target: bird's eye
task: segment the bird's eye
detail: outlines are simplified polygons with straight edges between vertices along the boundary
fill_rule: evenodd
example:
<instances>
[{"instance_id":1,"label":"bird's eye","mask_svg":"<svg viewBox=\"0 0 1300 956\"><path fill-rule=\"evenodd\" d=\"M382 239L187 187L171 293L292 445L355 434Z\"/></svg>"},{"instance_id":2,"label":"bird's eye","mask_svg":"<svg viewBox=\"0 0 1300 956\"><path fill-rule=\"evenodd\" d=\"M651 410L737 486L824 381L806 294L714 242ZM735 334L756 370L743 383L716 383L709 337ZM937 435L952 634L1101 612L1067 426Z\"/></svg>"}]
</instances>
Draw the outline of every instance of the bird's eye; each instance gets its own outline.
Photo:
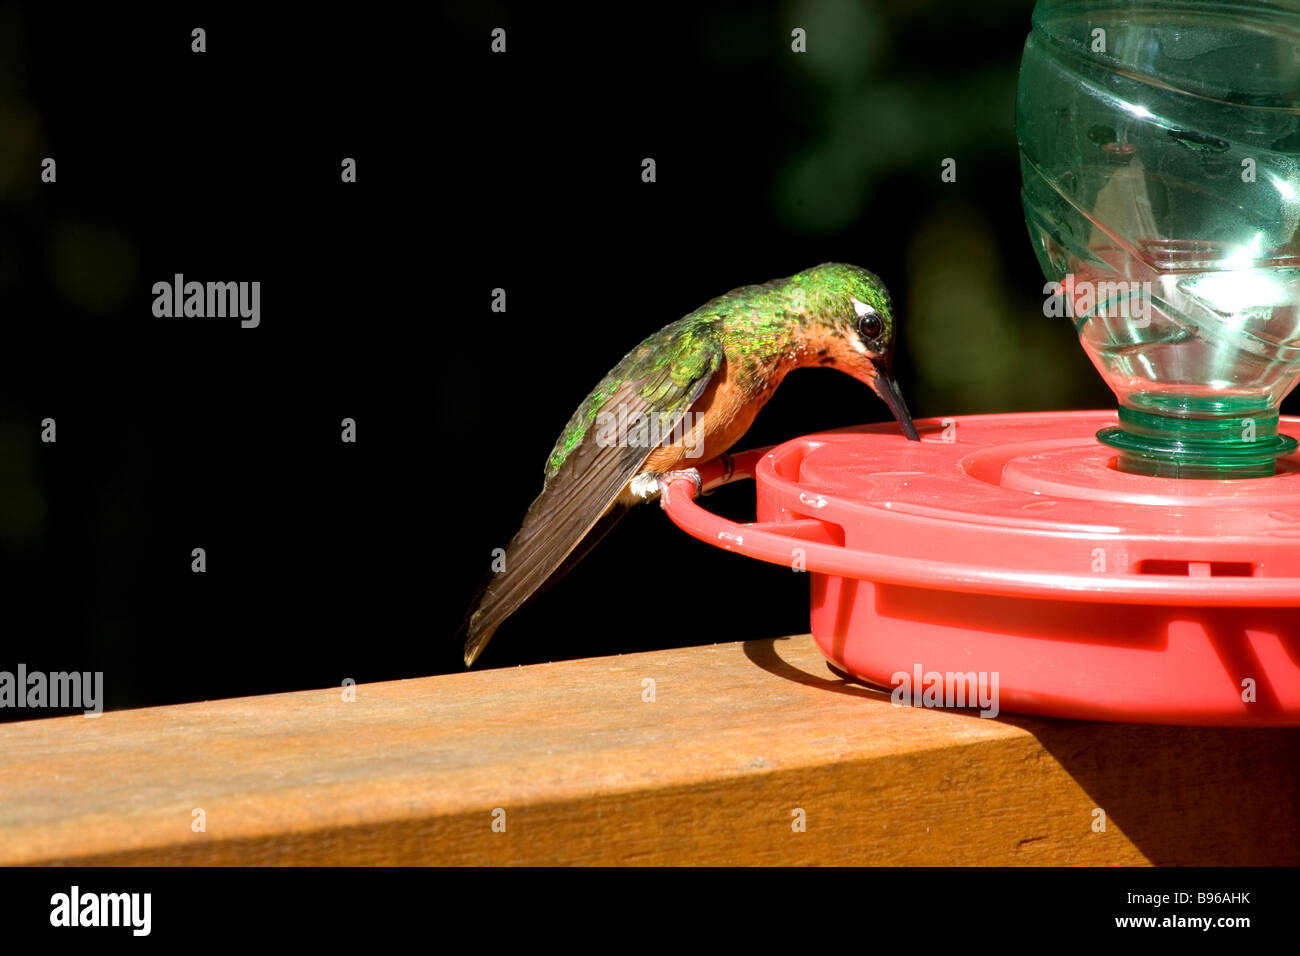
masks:
<instances>
[{"instance_id":1,"label":"bird's eye","mask_svg":"<svg viewBox=\"0 0 1300 956\"><path fill-rule=\"evenodd\" d=\"M877 312L871 306L852 297L853 306L858 317L858 329L860 336L864 339L874 339L883 331L883 322Z\"/></svg>"}]
</instances>

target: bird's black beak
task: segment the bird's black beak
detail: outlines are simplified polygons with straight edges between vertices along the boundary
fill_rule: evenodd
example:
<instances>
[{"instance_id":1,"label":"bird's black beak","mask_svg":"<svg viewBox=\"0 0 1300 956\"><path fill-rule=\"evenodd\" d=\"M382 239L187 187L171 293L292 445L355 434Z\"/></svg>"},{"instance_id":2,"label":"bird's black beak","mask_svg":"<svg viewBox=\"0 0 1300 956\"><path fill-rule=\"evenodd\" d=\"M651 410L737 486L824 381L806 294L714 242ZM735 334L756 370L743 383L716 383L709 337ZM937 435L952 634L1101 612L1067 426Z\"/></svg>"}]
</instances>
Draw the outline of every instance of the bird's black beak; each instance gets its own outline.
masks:
<instances>
[{"instance_id":1,"label":"bird's black beak","mask_svg":"<svg viewBox=\"0 0 1300 956\"><path fill-rule=\"evenodd\" d=\"M886 403L908 439L912 441L919 441L919 436L890 367L883 362L873 360L876 370L876 392Z\"/></svg>"}]
</instances>

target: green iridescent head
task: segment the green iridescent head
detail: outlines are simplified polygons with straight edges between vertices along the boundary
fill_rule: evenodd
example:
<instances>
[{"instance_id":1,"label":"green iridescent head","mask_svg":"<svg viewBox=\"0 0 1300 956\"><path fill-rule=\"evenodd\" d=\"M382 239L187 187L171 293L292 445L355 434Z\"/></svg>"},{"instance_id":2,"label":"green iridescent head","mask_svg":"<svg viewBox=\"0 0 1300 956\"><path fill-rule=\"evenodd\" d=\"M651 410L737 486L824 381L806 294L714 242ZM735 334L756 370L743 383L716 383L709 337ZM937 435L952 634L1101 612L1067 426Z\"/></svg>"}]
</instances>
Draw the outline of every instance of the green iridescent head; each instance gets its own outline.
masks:
<instances>
[{"instance_id":1,"label":"green iridescent head","mask_svg":"<svg viewBox=\"0 0 1300 956\"><path fill-rule=\"evenodd\" d=\"M796 309L824 328L827 357L818 364L830 364L868 383L887 404L909 438L917 441L917 434L892 373L892 362L896 336L896 326L891 298L883 282L873 273L855 265L831 262L822 264L792 276L786 290Z\"/></svg>"},{"instance_id":2,"label":"green iridescent head","mask_svg":"<svg viewBox=\"0 0 1300 956\"><path fill-rule=\"evenodd\" d=\"M808 315L837 332L857 339L864 351L887 361L891 358L895 337L895 325L892 302L888 290L878 276L863 268L848 263L823 263L790 278L790 291L795 298L804 300Z\"/></svg>"}]
</instances>

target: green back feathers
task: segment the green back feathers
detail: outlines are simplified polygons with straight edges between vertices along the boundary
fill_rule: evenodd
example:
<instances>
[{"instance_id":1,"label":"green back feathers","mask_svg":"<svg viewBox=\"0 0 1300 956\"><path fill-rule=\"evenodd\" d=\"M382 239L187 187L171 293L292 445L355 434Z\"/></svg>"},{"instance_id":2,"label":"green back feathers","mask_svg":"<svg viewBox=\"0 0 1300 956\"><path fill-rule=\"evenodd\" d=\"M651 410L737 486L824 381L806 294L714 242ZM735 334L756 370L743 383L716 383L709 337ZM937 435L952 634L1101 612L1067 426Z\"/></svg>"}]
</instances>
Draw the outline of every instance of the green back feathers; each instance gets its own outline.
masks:
<instances>
[{"instance_id":1,"label":"green back feathers","mask_svg":"<svg viewBox=\"0 0 1300 956\"><path fill-rule=\"evenodd\" d=\"M700 391L701 377L712 376L724 359L734 364L738 384L748 389L759 389L790 343L811 322L822 322L836 335L853 334L856 321L850 297L871 305L885 321L892 339L892 304L884 284L869 271L841 263L825 263L790 277L734 289L651 335L619 361L575 411L549 455L545 471L547 482L556 475L573 450L583 443L602 411L617 411L605 407L629 382L651 411L667 416L679 415Z\"/></svg>"},{"instance_id":2,"label":"green back feathers","mask_svg":"<svg viewBox=\"0 0 1300 956\"><path fill-rule=\"evenodd\" d=\"M665 415L675 415L685 411L695 386L702 376L711 376L721 362L722 350L717 337L717 319L700 309L651 335L630 352L607 374L573 414L548 458L545 474L548 481L559 471L572 450L582 443L611 398L628 382L634 385L636 394L648 404L650 410Z\"/></svg>"}]
</instances>

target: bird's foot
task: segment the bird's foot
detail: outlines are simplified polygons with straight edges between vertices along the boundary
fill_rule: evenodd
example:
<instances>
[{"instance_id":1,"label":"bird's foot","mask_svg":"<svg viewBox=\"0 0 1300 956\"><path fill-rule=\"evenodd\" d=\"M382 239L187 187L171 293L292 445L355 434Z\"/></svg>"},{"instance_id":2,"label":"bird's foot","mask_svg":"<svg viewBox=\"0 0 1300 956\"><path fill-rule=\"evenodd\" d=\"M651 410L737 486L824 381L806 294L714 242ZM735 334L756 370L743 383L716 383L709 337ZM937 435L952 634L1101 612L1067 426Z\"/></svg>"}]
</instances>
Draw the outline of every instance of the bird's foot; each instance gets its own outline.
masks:
<instances>
[{"instance_id":1,"label":"bird's foot","mask_svg":"<svg viewBox=\"0 0 1300 956\"><path fill-rule=\"evenodd\" d=\"M633 477L629 485L631 495L644 501L649 501L658 497L660 492L660 476L653 472L642 472Z\"/></svg>"},{"instance_id":2,"label":"bird's foot","mask_svg":"<svg viewBox=\"0 0 1300 956\"><path fill-rule=\"evenodd\" d=\"M693 482L695 489L695 497L700 498L703 493L703 483L699 470L695 468L666 471L658 476L658 488L661 495L669 483L677 479L686 478Z\"/></svg>"}]
</instances>

